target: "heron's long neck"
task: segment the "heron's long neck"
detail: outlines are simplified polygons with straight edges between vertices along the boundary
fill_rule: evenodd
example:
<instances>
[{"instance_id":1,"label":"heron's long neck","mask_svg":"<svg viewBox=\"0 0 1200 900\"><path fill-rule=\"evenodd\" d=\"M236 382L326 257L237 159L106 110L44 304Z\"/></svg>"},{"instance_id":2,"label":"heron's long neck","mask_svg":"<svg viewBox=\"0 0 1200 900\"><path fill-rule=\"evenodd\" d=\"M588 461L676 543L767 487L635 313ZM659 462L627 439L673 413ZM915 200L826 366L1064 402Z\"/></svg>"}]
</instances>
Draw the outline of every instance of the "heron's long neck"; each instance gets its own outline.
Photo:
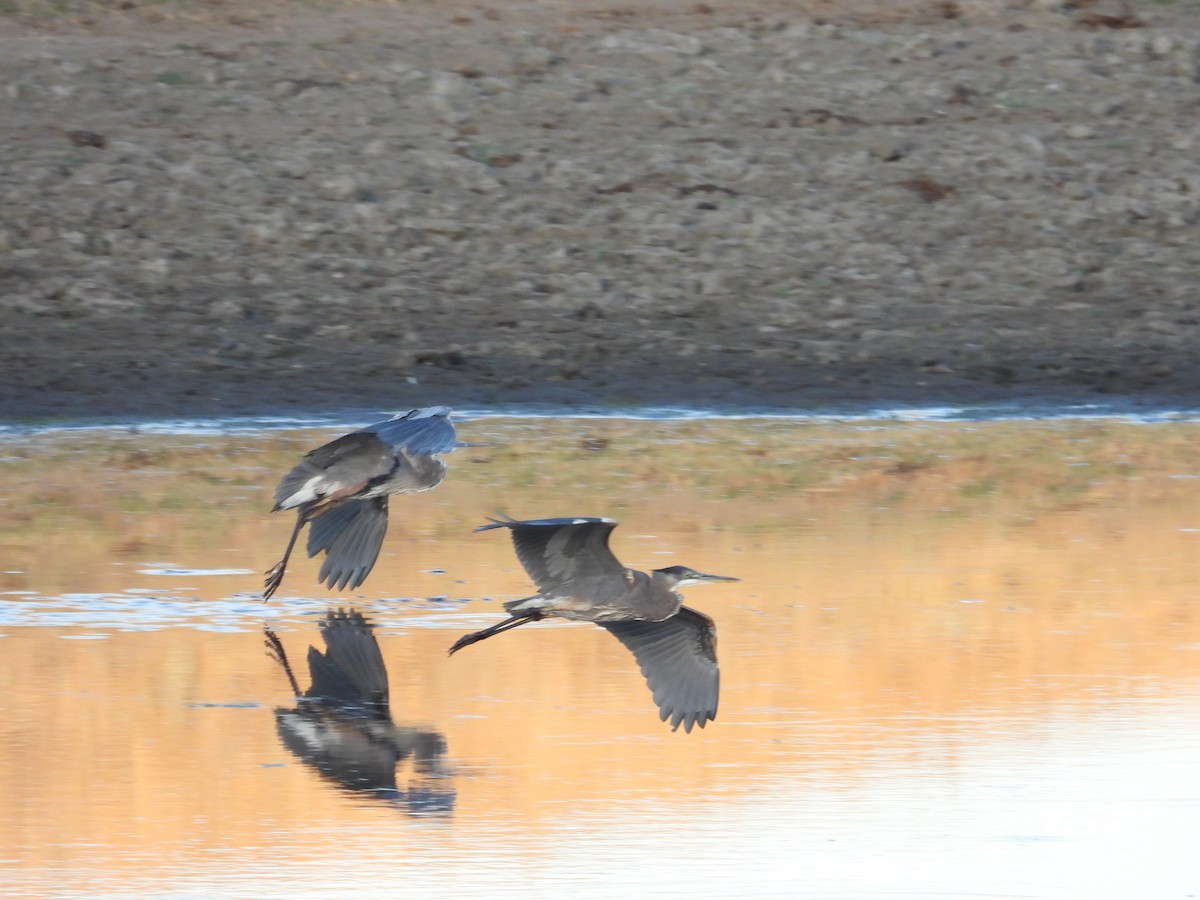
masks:
<instances>
[{"instance_id":1,"label":"heron's long neck","mask_svg":"<svg viewBox=\"0 0 1200 900\"><path fill-rule=\"evenodd\" d=\"M392 470L380 479L377 485L377 490L382 493L416 493L434 488L444 479L446 472L446 464L433 456L411 455L400 451L396 457L396 463Z\"/></svg>"},{"instance_id":2,"label":"heron's long neck","mask_svg":"<svg viewBox=\"0 0 1200 900\"><path fill-rule=\"evenodd\" d=\"M668 618L676 614L679 610L683 597L673 589L677 581L655 570L651 575L651 579L653 602L650 608L646 610L646 618L653 620L660 620Z\"/></svg>"}]
</instances>

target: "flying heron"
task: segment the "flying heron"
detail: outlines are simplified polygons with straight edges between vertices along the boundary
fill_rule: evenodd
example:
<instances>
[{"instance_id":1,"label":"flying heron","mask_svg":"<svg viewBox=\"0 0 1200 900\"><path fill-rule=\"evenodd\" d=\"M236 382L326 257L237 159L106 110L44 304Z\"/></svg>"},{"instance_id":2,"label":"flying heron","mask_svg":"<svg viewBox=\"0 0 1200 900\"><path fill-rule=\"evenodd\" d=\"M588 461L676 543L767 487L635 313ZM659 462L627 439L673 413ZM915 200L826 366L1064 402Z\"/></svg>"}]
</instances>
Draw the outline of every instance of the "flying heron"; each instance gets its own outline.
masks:
<instances>
[{"instance_id":1,"label":"flying heron","mask_svg":"<svg viewBox=\"0 0 1200 900\"><path fill-rule=\"evenodd\" d=\"M686 732L717 717L719 681L714 620L682 604L682 596L674 589L690 584L738 581L730 577L704 574L681 565L654 570L649 574L629 569L619 562L607 544L617 522L607 518L560 518L522 521L493 519L475 531L509 528L519 561L539 589L537 595L504 603L510 619L462 637L450 649L450 653L504 631L548 617L594 622L614 634L636 658L664 722L669 718L673 731L682 724Z\"/></svg>"},{"instance_id":2,"label":"flying heron","mask_svg":"<svg viewBox=\"0 0 1200 900\"><path fill-rule=\"evenodd\" d=\"M308 557L327 552L317 580L339 590L359 587L373 568L387 530L389 495L428 491L443 482L447 465L435 456L459 447L448 407L431 407L413 410L340 437L308 453L281 481L276 491L273 510L296 509L298 518L282 559L266 573L263 600L269 599L280 585L296 540L305 524L311 523L307 544Z\"/></svg>"},{"instance_id":3,"label":"flying heron","mask_svg":"<svg viewBox=\"0 0 1200 900\"><path fill-rule=\"evenodd\" d=\"M375 625L356 610L331 610L318 622L325 645L324 653L310 645L307 660L312 686L302 693L279 637L269 628L264 629L268 654L282 667L298 700L295 709L275 709L276 729L284 746L324 778L347 790L368 793L399 804L412 815L444 814L454 810L455 793L445 765L447 746L442 733L394 724L391 714L387 671L374 633ZM407 759L412 763L406 789L400 789L397 779L397 764Z\"/></svg>"}]
</instances>

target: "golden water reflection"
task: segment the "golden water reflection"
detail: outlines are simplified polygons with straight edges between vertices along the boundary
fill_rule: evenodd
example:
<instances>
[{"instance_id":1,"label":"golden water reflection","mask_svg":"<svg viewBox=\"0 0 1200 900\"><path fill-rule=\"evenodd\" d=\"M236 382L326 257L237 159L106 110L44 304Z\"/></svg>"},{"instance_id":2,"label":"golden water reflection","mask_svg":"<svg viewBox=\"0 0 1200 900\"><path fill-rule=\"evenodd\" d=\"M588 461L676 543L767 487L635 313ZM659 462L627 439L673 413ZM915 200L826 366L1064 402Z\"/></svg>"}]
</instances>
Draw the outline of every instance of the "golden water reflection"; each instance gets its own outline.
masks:
<instances>
[{"instance_id":1,"label":"golden water reflection","mask_svg":"<svg viewBox=\"0 0 1200 900\"><path fill-rule=\"evenodd\" d=\"M460 437L490 445L453 454L449 478L436 492L397 499L380 564L355 596L334 595L315 584L318 562L297 558L273 603L257 602L262 572L278 557L292 522L266 512L277 476L329 432L210 437L94 433L8 438L3 446L0 710L0 872L21 894L155 892L182 879L201 894L270 895L270 882L228 881L287 863L306 873L288 892L322 883L304 864L350 834L364 856L326 869L326 888L379 872L443 890L479 886L440 853L466 857L502 840L509 859L487 858L497 884L524 885L548 867L576 887L595 873L544 843L575 840L604 860L608 842L630 827L656 846L653 871L672 853L718 857L712 826L758 810L752 841L729 859L734 868L777 847L755 876L783 889L808 865L786 847L822 840L803 804L842 795L838 816L872 811L841 849L921 824L902 814L914 797L953 819L984 760L1005 759L986 778L1019 787L978 801L988 816L1038 834L1040 812L1022 822L1023 773L1036 781L1065 763L1130 737L1167 774L1178 761L1167 723L1194 722L1200 686L1199 476L1192 454L1200 427L1102 422L848 425L777 422L482 421L461 423ZM674 734L661 724L632 658L600 628L542 623L445 656L456 636L497 619L499 603L531 589L503 535L470 531L496 510L520 517L609 514L621 521L612 543L622 561L641 569L680 563L741 578L743 583L690 589L689 603L717 619L722 676L721 712L705 731ZM287 680L262 647L263 622L277 631L297 664L330 604L355 605L377 621L395 719L445 735L455 795L452 816L425 827L390 807L345 794L299 763L278 740L274 709L295 706ZM984 888L962 879L941 884L924 870L914 890ZM1126 789L1116 775L1096 786L1102 799ZM1183 822L1200 825L1194 789ZM670 851L647 836L666 832L678 839Z\"/></svg>"}]
</instances>

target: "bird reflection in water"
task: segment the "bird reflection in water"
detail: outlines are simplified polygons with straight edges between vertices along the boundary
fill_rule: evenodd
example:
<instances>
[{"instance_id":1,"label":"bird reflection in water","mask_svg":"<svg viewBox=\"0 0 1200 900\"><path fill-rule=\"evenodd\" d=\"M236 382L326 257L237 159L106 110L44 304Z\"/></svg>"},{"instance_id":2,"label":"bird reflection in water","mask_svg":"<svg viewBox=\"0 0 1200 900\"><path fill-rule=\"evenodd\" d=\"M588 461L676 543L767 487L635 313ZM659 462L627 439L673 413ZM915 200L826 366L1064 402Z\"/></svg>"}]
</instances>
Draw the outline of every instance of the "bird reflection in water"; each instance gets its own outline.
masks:
<instances>
[{"instance_id":1,"label":"bird reflection in water","mask_svg":"<svg viewBox=\"0 0 1200 900\"><path fill-rule=\"evenodd\" d=\"M324 652L310 645L307 659L312 685L302 693L279 638L269 627L264 629L268 654L284 669L298 702L294 709L277 708L275 714L278 734L285 747L327 780L349 791L375 796L395 804L412 816L448 815L453 812L456 796L446 761L447 744L442 733L394 724L391 716L387 673L374 632L375 626L356 610L330 610L319 624L326 648ZM398 786L397 766L408 760L411 771L404 789Z\"/></svg>"}]
</instances>

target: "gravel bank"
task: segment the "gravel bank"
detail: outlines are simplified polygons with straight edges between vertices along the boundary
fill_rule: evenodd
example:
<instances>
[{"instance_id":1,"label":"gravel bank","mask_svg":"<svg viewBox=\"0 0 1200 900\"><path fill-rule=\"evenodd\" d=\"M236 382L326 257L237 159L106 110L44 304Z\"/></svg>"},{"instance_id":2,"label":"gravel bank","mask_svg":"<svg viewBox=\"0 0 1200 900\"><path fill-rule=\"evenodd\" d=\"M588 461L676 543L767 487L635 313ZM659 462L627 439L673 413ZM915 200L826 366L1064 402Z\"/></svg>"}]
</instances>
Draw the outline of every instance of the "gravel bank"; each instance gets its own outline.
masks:
<instances>
[{"instance_id":1,"label":"gravel bank","mask_svg":"<svg viewBox=\"0 0 1200 900\"><path fill-rule=\"evenodd\" d=\"M508 403L806 406L835 403L981 401L1020 397L1200 401L1198 266L1200 249L1200 10L1179 6L1025 2L776 4L752 2L639 5L374 5L199 4L5 21L0 47L0 330L6 361L0 416L159 415Z\"/></svg>"}]
</instances>

